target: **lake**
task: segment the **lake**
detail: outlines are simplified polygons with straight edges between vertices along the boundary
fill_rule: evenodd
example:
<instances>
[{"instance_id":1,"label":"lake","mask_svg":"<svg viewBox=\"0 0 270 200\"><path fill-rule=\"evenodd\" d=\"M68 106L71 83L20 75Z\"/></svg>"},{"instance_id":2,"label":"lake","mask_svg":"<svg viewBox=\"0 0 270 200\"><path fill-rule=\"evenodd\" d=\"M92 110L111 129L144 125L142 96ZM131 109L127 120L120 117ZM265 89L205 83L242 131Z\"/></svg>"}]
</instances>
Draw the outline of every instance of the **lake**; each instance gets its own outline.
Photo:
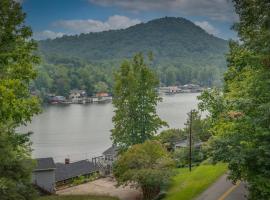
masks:
<instances>
[{"instance_id":1,"label":"lake","mask_svg":"<svg viewBox=\"0 0 270 200\"><path fill-rule=\"evenodd\" d=\"M89 159L95 156L98 156L111 145L110 136L110 131L113 127L112 120L113 114L113 107L111 103L105 104L91 104L83 105L79 104L65 105L52 105L44 108L43 113L34 117L31 123L24 127L19 128L20 131L32 131L35 133L31 136L33 151L33 158L48 157L52 157L59 162L63 162L66 157L70 158L71 162L82 159ZM187 118L187 113L192 109L197 108L198 99L197 99L198 93L184 93L170 96L163 96L163 101L158 105L157 109L159 116L169 124L170 128L183 128Z\"/></svg>"}]
</instances>

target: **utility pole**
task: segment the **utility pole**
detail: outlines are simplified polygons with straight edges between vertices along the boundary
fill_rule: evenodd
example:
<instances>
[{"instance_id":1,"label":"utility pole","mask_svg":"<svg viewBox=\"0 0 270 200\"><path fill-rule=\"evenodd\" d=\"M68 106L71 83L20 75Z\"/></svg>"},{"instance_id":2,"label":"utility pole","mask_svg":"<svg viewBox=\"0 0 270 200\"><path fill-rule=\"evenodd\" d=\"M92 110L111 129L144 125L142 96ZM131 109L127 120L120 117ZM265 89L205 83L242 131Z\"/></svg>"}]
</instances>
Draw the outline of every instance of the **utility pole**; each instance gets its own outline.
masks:
<instances>
[{"instance_id":1,"label":"utility pole","mask_svg":"<svg viewBox=\"0 0 270 200\"><path fill-rule=\"evenodd\" d=\"M192 157L192 111L191 109L190 116L189 131L189 170L191 173Z\"/></svg>"}]
</instances>

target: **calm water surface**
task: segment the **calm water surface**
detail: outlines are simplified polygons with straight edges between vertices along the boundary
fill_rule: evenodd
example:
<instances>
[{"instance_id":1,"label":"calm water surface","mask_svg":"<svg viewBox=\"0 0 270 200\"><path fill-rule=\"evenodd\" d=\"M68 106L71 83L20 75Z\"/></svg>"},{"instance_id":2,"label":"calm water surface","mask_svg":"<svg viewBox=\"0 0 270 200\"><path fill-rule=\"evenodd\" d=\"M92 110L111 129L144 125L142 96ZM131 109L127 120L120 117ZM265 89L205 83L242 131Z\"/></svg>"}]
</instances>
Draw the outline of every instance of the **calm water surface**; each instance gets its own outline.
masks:
<instances>
[{"instance_id":1,"label":"calm water surface","mask_svg":"<svg viewBox=\"0 0 270 200\"><path fill-rule=\"evenodd\" d=\"M34 133L31 138L33 145L33 157L52 157L57 161L64 161L64 158L69 157L73 161L81 159L91 158L95 156L99 156L103 151L111 145L110 136L110 131L113 127L112 120L113 114L113 107L111 103L106 104L72 105L60 106L62 105L55 105L44 108L43 113L33 118L32 123L25 127L21 127L19 131L33 131ZM187 113L192 109L197 107L198 101L196 97L200 94L189 93L170 96L163 96L163 102L159 103L157 110L162 119L168 122L170 128L183 128L187 117Z\"/></svg>"}]
</instances>

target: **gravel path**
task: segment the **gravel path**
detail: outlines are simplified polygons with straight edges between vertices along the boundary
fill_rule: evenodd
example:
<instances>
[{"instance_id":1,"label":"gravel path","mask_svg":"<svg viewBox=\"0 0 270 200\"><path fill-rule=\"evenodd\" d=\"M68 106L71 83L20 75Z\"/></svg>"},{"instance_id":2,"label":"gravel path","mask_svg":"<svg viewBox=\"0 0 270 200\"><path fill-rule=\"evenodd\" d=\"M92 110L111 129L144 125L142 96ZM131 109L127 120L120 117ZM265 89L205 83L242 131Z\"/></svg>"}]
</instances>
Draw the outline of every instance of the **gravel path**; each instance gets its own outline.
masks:
<instances>
[{"instance_id":1,"label":"gravel path","mask_svg":"<svg viewBox=\"0 0 270 200\"><path fill-rule=\"evenodd\" d=\"M59 195L83 195L87 194L98 195L103 195L117 197L121 200L140 200L141 198L141 192L135 189L128 187L115 187L116 183L112 178L103 178L101 179L95 180L95 181L72 187L57 191L58 196Z\"/></svg>"}]
</instances>

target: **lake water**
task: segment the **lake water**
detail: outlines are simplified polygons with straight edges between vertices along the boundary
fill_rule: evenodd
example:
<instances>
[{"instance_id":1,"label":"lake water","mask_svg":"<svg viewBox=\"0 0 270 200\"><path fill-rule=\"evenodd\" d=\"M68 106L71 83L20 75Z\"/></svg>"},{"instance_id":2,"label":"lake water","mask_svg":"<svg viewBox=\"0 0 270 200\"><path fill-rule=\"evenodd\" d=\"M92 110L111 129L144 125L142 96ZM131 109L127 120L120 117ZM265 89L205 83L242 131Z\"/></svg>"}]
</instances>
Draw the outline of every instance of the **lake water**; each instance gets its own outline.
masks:
<instances>
[{"instance_id":1,"label":"lake water","mask_svg":"<svg viewBox=\"0 0 270 200\"><path fill-rule=\"evenodd\" d=\"M26 127L21 127L19 131L32 131L35 133L31 136L33 151L33 158L46 157L53 157L57 161L64 161L65 158L69 157L73 161L90 158L98 156L111 145L110 136L110 131L113 127L112 120L113 114L113 107L111 103L106 104L95 104L81 105L77 104L67 105L54 105L44 108L43 113L33 118L32 122ZM197 108L198 99L197 99L198 93L184 93L171 96L163 96L163 102L159 103L157 110L160 117L168 123L171 128L183 128L187 118L187 113L192 109Z\"/></svg>"}]
</instances>

